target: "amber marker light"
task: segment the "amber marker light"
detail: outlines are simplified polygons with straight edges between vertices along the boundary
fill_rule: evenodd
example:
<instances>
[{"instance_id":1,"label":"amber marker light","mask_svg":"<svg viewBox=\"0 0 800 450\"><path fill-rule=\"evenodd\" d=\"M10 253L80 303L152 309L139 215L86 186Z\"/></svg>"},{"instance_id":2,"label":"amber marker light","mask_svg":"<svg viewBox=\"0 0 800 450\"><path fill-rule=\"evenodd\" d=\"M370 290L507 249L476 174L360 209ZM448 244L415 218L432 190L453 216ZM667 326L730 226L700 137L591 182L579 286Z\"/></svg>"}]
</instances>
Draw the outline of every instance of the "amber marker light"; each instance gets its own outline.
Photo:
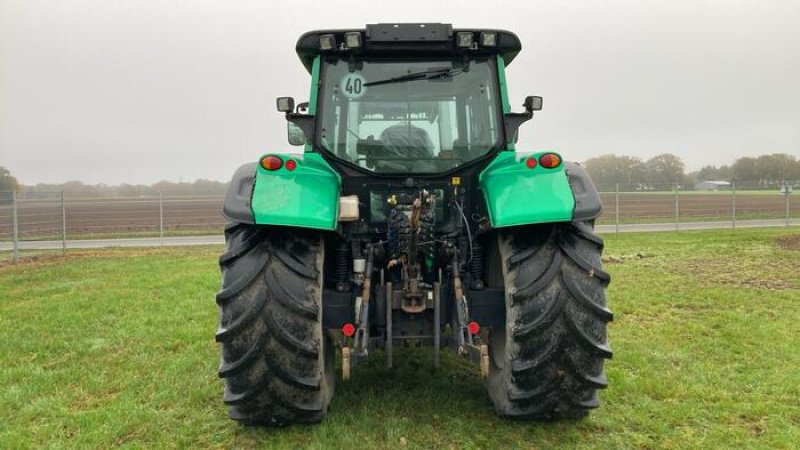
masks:
<instances>
[{"instance_id":1,"label":"amber marker light","mask_svg":"<svg viewBox=\"0 0 800 450\"><path fill-rule=\"evenodd\" d=\"M548 169L552 169L556 168L560 166L562 161L559 155L552 153L547 153L539 156L539 164L543 167Z\"/></svg>"},{"instance_id":2,"label":"amber marker light","mask_svg":"<svg viewBox=\"0 0 800 450\"><path fill-rule=\"evenodd\" d=\"M260 164L263 169L270 171L274 171L279 169L283 166L283 162L281 158L277 156L271 155L267 155L260 160Z\"/></svg>"}]
</instances>

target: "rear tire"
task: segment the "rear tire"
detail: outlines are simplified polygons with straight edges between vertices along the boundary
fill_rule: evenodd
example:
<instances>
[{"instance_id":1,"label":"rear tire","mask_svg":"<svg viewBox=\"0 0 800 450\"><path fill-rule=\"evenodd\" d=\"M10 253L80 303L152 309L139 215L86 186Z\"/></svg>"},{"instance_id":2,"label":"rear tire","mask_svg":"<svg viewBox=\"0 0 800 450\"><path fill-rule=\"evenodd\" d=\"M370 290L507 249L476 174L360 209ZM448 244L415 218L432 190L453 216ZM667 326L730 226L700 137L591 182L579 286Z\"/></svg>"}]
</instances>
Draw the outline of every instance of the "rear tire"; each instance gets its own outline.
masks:
<instances>
[{"instance_id":1,"label":"rear tire","mask_svg":"<svg viewBox=\"0 0 800 450\"><path fill-rule=\"evenodd\" d=\"M490 365L487 389L498 415L509 418L550 420L582 418L599 405L596 390L608 387L604 369L604 359L611 358L606 329L613 316L606 306L605 288L611 279L601 266L602 239L594 234L592 222L576 222L520 227L499 231L488 278L490 285L506 287L506 328L491 329L489 341Z\"/></svg>"},{"instance_id":2,"label":"rear tire","mask_svg":"<svg viewBox=\"0 0 800 450\"><path fill-rule=\"evenodd\" d=\"M293 423L315 423L323 420L334 389L335 376L334 372L335 348L323 331L321 301L324 246L320 233L307 230L231 223L226 229L226 251L220 258L222 273L222 287L216 298L221 311L216 340L221 343L221 363L218 375L225 380L223 401L229 406L230 418L248 425L283 425Z\"/></svg>"}]
</instances>

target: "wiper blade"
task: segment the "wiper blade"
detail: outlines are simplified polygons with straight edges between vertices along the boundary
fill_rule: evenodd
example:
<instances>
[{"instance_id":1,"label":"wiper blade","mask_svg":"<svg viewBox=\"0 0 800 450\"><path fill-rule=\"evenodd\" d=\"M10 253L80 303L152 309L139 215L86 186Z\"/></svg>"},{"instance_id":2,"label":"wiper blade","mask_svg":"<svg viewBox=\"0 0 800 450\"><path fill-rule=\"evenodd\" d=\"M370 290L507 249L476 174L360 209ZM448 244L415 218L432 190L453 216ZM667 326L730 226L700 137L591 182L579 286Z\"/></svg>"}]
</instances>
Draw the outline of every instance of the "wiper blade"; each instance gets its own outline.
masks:
<instances>
[{"instance_id":1,"label":"wiper blade","mask_svg":"<svg viewBox=\"0 0 800 450\"><path fill-rule=\"evenodd\" d=\"M463 72L463 68L435 68L424 71L412 73L396 77L364 83L364 87L374 86L397 83L411 81L426 79L430 80L439 79L447 79Z\"/></svg>"}]
</instances>

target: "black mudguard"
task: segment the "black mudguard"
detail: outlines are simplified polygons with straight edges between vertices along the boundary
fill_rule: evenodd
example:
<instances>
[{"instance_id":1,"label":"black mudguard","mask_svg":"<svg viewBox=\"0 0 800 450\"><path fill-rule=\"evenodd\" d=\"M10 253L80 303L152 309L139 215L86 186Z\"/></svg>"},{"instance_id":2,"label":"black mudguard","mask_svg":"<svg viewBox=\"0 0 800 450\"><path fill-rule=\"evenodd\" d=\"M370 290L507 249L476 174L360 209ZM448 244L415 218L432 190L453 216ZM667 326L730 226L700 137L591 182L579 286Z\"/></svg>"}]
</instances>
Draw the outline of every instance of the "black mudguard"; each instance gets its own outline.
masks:
<instances>
[{"instance_id":1,"label":"black mudguard","mask_svg":"<svg viewBox=\"0 0 800 450\"><path fill-rule=\"evenodd\" d=\"M223 215L228 221L240 223L251 224L255 223L251 206L251 202L257 167L257 163L253 162L244 165L238 168L234 174L225 196L223 207Z\"/></svg>"},{"instance_id":2,"label":"black mudguard","mask_svg":"<svg viewBox=\"0 0 800 450\"><path fill-rule=\"evenodd\" d=\"M565 169L568 177L568 181L575 200L575 206L573 214L573 221L585 221L594 219L600 216L603 209L599 194L594 184L585 169L577 163L573 162L565 162Z\"/></svg>"}]
</instances>

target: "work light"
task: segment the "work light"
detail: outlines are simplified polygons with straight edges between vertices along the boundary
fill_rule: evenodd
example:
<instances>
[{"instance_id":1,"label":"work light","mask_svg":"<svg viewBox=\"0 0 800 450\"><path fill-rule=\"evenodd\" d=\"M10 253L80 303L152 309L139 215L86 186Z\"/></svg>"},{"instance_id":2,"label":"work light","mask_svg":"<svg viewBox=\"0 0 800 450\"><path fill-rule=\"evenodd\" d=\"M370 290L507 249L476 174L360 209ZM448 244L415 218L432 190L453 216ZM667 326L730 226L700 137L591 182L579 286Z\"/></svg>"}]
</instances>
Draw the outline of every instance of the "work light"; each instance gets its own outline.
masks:
<instances>
[{"instance_id":1,"label":"work light","mask_svg":"<svg viewBox=\"0 0 800 450\"><path fill-rule=\"evenodd\" d=\"M277 109L280 112L291 113L294 109L294 99L291 97L279 97L276 99Z\"/></svg>"},{"instance_id":2,"label":"work light","mask_svg":"<svg viewBox=\"0 0 800 450\"><path fill-rule=\"evenodd\" d=\"M480 45L484 47L495 47L497 44L497 33L493 32L480 32Z\"/></svg>"},{"instance_id":3,"label":"work light","mask_svg":"<svg viewBox=\"0 0 800 450\"><path fill-rule=\"evenodd\" d=\"M345 33L344 37L345 47L352 49L361 47L361 33L357 32L348 32L350 33Z\"/></svg>"},{"instance_id":4,"label":"work light","mask_svg":"<svg viewBox=\"0 0 800 450\"><path fill-rule=\"evenodd\" d=\"M336 48L336 40L334 34L324 34L319 36L319 44L320 50L327 51L332 50Z\"/></svg>"},{"instance_id":5,"label":"work light","mask_svg":"<svg viewBox=\"0 0 800 450\"><path fill-rule=\"evenodd\" d=\"M460 48L471 48L473 44L473 32L457 32L457 46Z\"/></svg>"}]
</instances>

